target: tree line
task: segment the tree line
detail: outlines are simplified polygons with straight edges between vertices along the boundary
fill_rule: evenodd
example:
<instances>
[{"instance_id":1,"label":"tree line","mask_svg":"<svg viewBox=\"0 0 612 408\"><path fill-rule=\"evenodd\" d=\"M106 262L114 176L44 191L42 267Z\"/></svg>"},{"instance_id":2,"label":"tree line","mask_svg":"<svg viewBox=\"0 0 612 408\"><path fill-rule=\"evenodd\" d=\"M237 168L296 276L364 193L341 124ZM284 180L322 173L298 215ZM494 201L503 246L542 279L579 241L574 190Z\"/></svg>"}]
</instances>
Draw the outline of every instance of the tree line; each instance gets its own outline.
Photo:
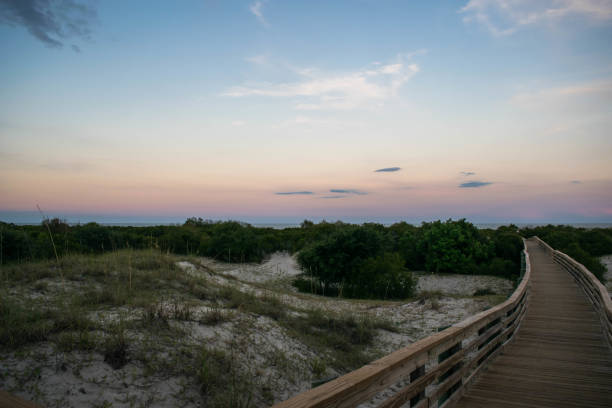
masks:
<instances>
[{"instance_id":1,"label":"tree line","mask_svg":"<svg viewBox=\"0 0 612 408\"><path fill-rule=\"evenodd\" d=\"M183 225L134 227L126 226L105 226L94 223L71 225L59 219L45 220L41 225L17 225L0 222L0 263L19 263L64 256L71 253L96 254L125 248L142 249L154 249L172 253L211 257L226 262L261 262L268 254L281 250L297 253L298 261L309 278L297 285L310 285L310 290L353 297L400 298L411 296L414 284L410 271L418 270L439 273L484 274L516 279L520 271L522 244L521 237L539 236L555 248L561 250L584 264L601 279L605 269L596 256L612 253L612 229L586 229L563 226L551 226L519 229L513 225L490 229L479 229L465 220L435 221L416 226L402 222L388 226L372 223L358 225L335 222L314 223L306 220L299 227L282 229L260 228L236 221L221 222L189 217Z\"/></svg>"}]
</instances>

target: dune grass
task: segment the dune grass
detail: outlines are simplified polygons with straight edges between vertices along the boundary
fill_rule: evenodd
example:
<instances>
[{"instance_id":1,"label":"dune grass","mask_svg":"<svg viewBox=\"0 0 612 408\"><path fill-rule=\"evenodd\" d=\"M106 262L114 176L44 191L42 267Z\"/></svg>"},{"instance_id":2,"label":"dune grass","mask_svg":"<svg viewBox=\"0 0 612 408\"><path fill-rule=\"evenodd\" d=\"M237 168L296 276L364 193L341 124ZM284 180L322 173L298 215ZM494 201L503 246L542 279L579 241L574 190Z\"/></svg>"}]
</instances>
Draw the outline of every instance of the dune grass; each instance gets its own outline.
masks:
<instances>
[{"instance_id":1,"label":"dune grass","mask_svg":"<svg viewBox=\"0 0 612 408\"><path fill-rule=\"evenodd\" d=\"M207 407L250 407L263 397L267 404L273 402L271 386L258 384L244 368L236 352L205 344L193 344L189 339L189 325L215 326L224 324L237 325L245 316L269 318L289 336L305 345L317 355L308 365L312 376L321 377L329 366L344 373L371 361L372 356L368 352L378 329L395 330L389 322L365 316L319 310L305 310L290 306L269 291L264 294L239 290L234 284L222 285L178 267L177 262L183 258L153 250L123 250L99 255L66 255L58 260L3 266L0 278L0 349L15 351L42 343L51 344L58 353L83 352L99 353L110 367L118 370L130 363L137 364L149 375L184 376L197 386ZM279 351L272 364L289 378L297 376L286 356Z\"/></svg>"}]
</instances>

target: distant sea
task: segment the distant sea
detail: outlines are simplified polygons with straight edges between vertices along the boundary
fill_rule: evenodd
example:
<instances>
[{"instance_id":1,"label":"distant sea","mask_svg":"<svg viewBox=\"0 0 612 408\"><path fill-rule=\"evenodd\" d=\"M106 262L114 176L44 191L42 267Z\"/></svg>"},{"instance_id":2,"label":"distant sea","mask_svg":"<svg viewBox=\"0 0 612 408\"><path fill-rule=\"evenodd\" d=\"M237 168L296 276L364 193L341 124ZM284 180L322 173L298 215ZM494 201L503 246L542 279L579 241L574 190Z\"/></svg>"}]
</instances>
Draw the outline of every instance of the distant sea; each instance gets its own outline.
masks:
<instances>
[{"instance_id":1,"label":"distant sea","mask_svg":"<svg viewBox=\"0 0 612 408\"><path fill-rule=\"evenodd\" d=\"M544 223L530 223L511 222L507 223L473 223L478 229L496 229L502 226L506 226L513 224L520 228L543 226L551 224L556 225L566 225L578 228L584 228L588 229L597 228L612 228L612 223L564 223L560 222ZM280 229L300 227L300 223L252 223L251 225L255 227ZM394 222L388 223L379 223L386 226L394 225ZM420 225L420 223L413 223L413 225Z\"/></svg>"},{"instance_id":2,"label":"distant sea","mask_svg":"<svg viewBox=\"0 0 612 408\"><path fill-rule=\"evenodd\" d=\"M50 213L44 215L49 218L59 218L66 221L72 225L84 224L90 222L95 222L101 225L112 226L130 226L137 227L167 225L182 225L188 217L143 217L92 215L69 215ZM567 222L554 220L538 222L520 222L516 221L500 222L478 222L465 217L479 229L496 229L501 226L513 224L521 228L541 226L550 224L557 225L567 225L582 228L612 228L612 222ZM38 212L10 212L0 211L0 221L20 225L40 225L42 218ZM281 221L273 220L251 219L247 217L237 218L221 218L221 222L230 219L247 223L255 227L280 229L300 227L302 221L286 220ZM370 222L389 226L402 220L398 217L397 219L369 219L365 218L353 219L341 219L344 223L359 224ZM404 219L407 223L417 226L424 221L409 219ZM316 223L321 222L323 218L304 217ZM337 218L328 217L327 222L335 222ZM446 220L447 217L440 217Z\"/></svg>"}]
</instances>

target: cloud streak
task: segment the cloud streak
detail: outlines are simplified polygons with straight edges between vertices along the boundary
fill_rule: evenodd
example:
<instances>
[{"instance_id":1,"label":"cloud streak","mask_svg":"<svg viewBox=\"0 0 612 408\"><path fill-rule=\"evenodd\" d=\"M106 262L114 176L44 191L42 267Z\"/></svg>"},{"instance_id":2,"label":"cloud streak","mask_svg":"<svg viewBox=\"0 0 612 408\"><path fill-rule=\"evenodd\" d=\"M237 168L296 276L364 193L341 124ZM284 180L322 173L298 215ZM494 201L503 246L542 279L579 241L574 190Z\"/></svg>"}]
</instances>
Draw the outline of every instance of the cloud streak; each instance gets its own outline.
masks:
<instances>
[{"instance_id":1,"label":"cloud streak","mask_svg":"<svg viewBox=\"0 0 612 408\"><path fill-rule=\"evenodd\" d=\"M24 26L30 34L47 46L53 48L60 48L64 46L64 41L69 38L75 37L87 40L90 39L91 33L90 25L97 15L90 5L71 0L0 0L0 23L16 26ZM76 52L80 52L80 48L73 44L72 49Z\"/></svg>"},{"instance_id":2,"label":"cloud streak","mask_svg":"<svg viewBox=\"0 0 612 408\"><path fill-rule=\"evenodd\" d=\"M484 26L493 36L504 36L513 34L521 28L526 26L545 23L554 23L567 17L578 16L594 21L612 21L612 3L608 0L541 0L535 1L513 0L470 0L459 12L465 14L463 21L467 23L476 22Z\"/></svg>"},{"instance_id":3,"label":"cloud streak","mask_svg":"<svg viewBox=\"0 0 612 408\"><path fill-rule=\"evenodd\" d=\"M249 9L251 12L263 26L268 26L268 24L263 14L262 8L264 3L261 1L256 1L250 5Z\"/></svg>"},{"instance_id":4,"label":"cloud streak","mask_svg":"<svg viewBox=\"0 0 612 408\"><path fill-rule=\"evenodd\" d=\"M289 68L298 79L292 82L234 86L223 92L222 96L238 98L247 97L258 97L289 98L294 99L294 108L298 110L347 110L380 106L387 100L396 96L400 88L414 75L420 71L417 64L406 62L400 55L397 62L385 65L371 64L368 68L345 73L325 73L315 69Z\"/></svg>"},{"instance_id":5,"label":"cloud streak","mask_svg":"<svg viewBox=\"0 0 612 408\"><path fill-rule=\"evenodd\" d=\"M475 172L469 171L464 171L460 172L460 174L466 177L472 176L476 174Z\"/></svg>"},{"instance_id":6,"label":"cloud streak","mask_svg":"<svg viewBox=\"0 0 612 408\"><path fill-rule=\"evenodd\" d=\"M459 188L477 188L486 186L492 184L492 182L475 181L471 181L469 182L461 183L459 186Z\"/></svg>"},{"instance_id":7,"label":"cloud streak","mask_svg":"<svg viewBox=\"0 0 612 408\"><path fill-rule=\"evenodd\" d=\"M267 57L264 55L256 55L249 57L245 58L246 61L256 65L264 65L268 63Z\"/></svg>"},{"instance_id":8,"label":"cloud streak","mask_svg":"<svg viewBox=\"0 0 612 408\"><path fill-rule=\"evenodd\" d=\"M313 195L314 193L310 191L291 191L289 192L277 192L274 194L279 195Z\"/></svg>"},{"instance_id":9,"label":"cloud streak","mask_svg":"<svg viewBox=\"0 0 612 408\"><path fill-rule=\"evenodd\" d=\"M396 172L401 170L401 168L399 167L389 167L387 168L383 168L375 170L373 171L376 172Z\"/></svg>"},{"instance_id":10,"label":"cloud streak","mask_svg":"<svg viewBox=\"0 0 612 408\"><path fill-rule=\"evenodd\" d=\"M538 108L545 106L558 105L564 103L576 102L584 104L584 99L589 99L594 100L598 104L609 104L612 100L612 79L605 79L549 88L516 94L511 98L511 102L516 105L528 109Z\"/></svg>"},{"instance_id":11,"label":"cloud streak","mask_svg":"<svg viewBox=\"0 0 612 408\"><path fill-rule=\"evenodd\" d=\"M367 195L368 193L366 192L354 189L330 189L330 192L333 193L347 194L360 195Z\"/></svg>"}]
</instances>

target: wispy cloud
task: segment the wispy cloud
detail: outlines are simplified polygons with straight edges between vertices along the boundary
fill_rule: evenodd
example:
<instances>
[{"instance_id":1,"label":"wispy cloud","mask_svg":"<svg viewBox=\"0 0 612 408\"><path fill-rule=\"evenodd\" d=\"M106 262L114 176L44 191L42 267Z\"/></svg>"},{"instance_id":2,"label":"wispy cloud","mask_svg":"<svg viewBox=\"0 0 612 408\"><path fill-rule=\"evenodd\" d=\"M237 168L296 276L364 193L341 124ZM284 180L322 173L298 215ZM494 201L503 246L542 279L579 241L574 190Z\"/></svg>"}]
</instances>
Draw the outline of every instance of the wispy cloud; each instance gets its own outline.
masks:
<instances>
[{"instance_id":1,"label":"wispy cloud","mask_svg":"<svg viewBox=\"0 0 612 408\"><path fill-rule=\"evenodd\" d=\"M477 188L486 186L492 184L492 182L475 181L471 181L469 182L462 183L458 186L461 188Z\"/></svg>"},{"instance_id":2,"label":"wispy cloud","mask_svg":"<svg viewBox=\"0 0 612 408\"><path fill-rule=\"evenodd\" d=\"M470 171L461 171L460 174L466 177L475 175L477 173Z\"/></svg>"},{"instance_id":3,"label":"wispy cloud","mask_svg":"<svg viewBox=\"0 0 612 408\"><path fill-rule=\"evenodd\" d=\"M328 196L321 196L318 198L325 199L340 199L348 197L344 195L330 195Z\"/></svg>"},{"instance_id":4,"label":"wispy cloud","mask_svg":"<svg viewBox=\"0 0 612 408\"><path fill-rule=\"evenodd\" d=\"M268 63L268 59L267 56L263 55L256 55L249 57L245 58L245 60L251 63L258 65L264 65Z\"/></svg>"},{"instance_id":5,"label":"wispy cloud","mask_svg":"<svg viewBox=\"0 0 612 408\"><path fill-rule=\"evenodd\" d=\"M310 191L290 191L288 192L277 192L274 194L279 195L313 195L314 193Z\"/></svg>"},{"instance_id":6,"label":"wispy cloud","mask_svg":"<svg viewBox=\"0 0 612 408\"><path fill-rule=\"evenodd\" d=\"M573 180L572 179L571 184L582 184L582 181L578 180Z\"/></svg>"},{"instance_id":7,"label":"wispy cloud","mask_svg":"<svg viewBox=\"0 0 612 408\"><path fill-rule=\"evenodd\" d=\"M566 17L575 16L581 16L590 20L599 21L607 21L612 20L612 3L608 0L539 0L535 1L515 0L471 0L459 11L465 14L464 22L470 22L474 21L483 25L492 35L501 36L513 34L522 27L540 23L553 23Z\"/></svg>"},{"instance_id":8,"label":"wispy cloud","mask_svg":"<svg viewBox=\"0 0 612 408\"><path fill-rule=\"evenodd\" d=\"M80 3L74 0L0 0L0 23L11 25L22 25L36 38L49 47L60 48L64 46L64 40L74 36L83 39L89 39L91 34L90 24L96 18L96 11L88 4ZM80 48L72 44L72 49L76 52L80 52Z\"/></svg>"},{"instance_id":9,"label":"wispy cloud","mask_svg":"<svg viewBox=\"0 0 612 408\"><path fill-rule=\"evenodd\" d=\"M262 7L263 9L264 2L262 1L256 1L250 5L249 9L253 15L254 15L261 24L265 26L269 26L263 14Z\"/></svg>"},{"instance_id":10,"label":"wispy cloud","mask_svg":"<svg viewBox=\"0 0 612 408\"><path fill-rule=\"evenodd\" d=\"M603 100L598 102L612 102L612 79L604 79L563 86L555 87L528 92L520 93L512 97L511 102L529 109L540 107L547 107L553 105L570 102L574 100L579 100L579 98L599 98Z\"/></svg>"},{"instance_id":11,"label":"wispy cloud","mask_svg":"<svg viewBox=\"0 0 612 408\"><path fill-rule=\"evenodd\" d=\"M347 194L360 195L367 195L368 193L366 192L354 189L330 189L330 192L333 193Z\"/></svg>"},{"instance_id":12,"label":"wispy cloud","mask_svg":"<svg viewBox=\"0 0 612 408\"><path fill-rule=\"evenodd\" d=\"M299 115L294 118L282 121L273 126L277 128L289 128L297 126L303 128L324 126L329 129L345 130L364 126L363 122L355 120L341 120L333 118L323 118Z\"/></svg>"},{"instance_id":13,"label":"wispy cloud","mask_svg":"<svg viewBox=\"0 0 612 408\"><path fill-rule=\"evenodd\" d=\"M309 69L289 67L293 74L298 77L296 81L281 83L267 83L251 85L235 86L226 90L222 95L232 97L247 97L251 96L285 98L294 98L294 108L298 110L344 110L380 106L387 100L397 95L400 88L414 75L420 70L417 64L406 61L407 57L399 55L395 62L386 65L372 64L366 68L350 72L336 73L327 73L314 69Z\"/></svg>"},{"instance_id":14,"label":"wispy cloud","mask_svg":"<svg viewBox=\"0 0 612 408\"><path fill-rule=\"evenodd\" d=\"M375 170L374 172L396 172L402 169L399 167L389 167L387 168L383 168Z\"/></svg>"}]
</instances>

